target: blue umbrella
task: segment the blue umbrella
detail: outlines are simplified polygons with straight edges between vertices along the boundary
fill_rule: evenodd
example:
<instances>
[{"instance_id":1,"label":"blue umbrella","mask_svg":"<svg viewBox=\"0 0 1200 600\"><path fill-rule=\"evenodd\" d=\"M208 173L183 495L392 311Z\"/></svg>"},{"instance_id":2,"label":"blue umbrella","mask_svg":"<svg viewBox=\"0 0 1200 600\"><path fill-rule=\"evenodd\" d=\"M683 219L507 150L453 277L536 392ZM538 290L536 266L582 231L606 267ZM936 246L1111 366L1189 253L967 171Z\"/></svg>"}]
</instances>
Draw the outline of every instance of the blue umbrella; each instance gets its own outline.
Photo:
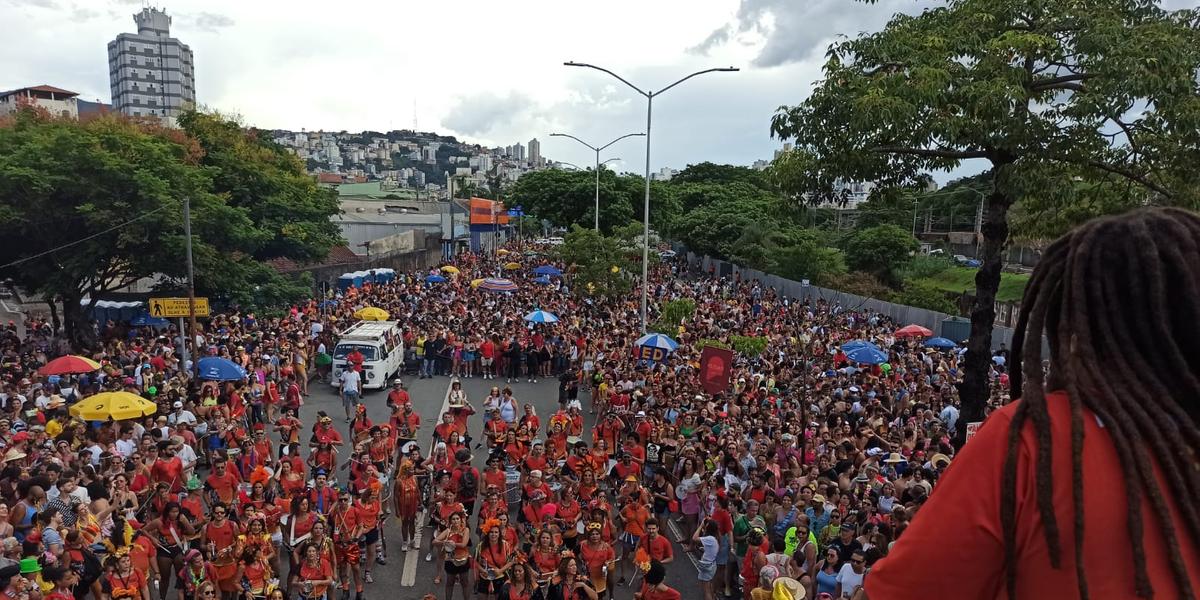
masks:
<instances>
[{"instance_id":1,"label":"blue umbrella","mask_svg":"<svg viewBox=\"0 0 1200 600\"><path fill-rule=\"evenodd\" d=\"M951 340L943 337L934 337L925 341L923 344L926 347L941 349L949 349L956 348L957 344Z\"/></svg>"},{"instance_id":2,"label":"blue umbrella","mask_svg":"<svg viewBox=\"0 0 1200 600\"><path fill-rule=\"evenodd\" d=\"M665 335L657 333L648 333L639 338L634 345L664 349L662 350L673 351L677 349L678 345L673 339Z\"/></svg>"},{"instance_id":3,"label":"blue umbrella","mask_svg":"<svg viewBox=\"0 0 1200 600\"><path fill-rule=\"evenodd\" d=\"M426 283L443 283L447 281L447 279L440 275L430 275L425 278Z\"/></svg>"},{"instance_id":4,"label":"blue umbrella","mask_svg":"<svg viewBox=\"0 0 1200 600\"><path fill-rule=\"evenodd\" d=\"M139 327L145 326L162 327L169 325L169 323L166 319L159 317L153 317L146 313L142 313L133 318L130 322L131 325Z\"/></svg>"},{"instance_id":5,"label":"blue umbrella","mask_svg":"<svg viewBox=\"0 0 1200 600\"><path fill-rule=\"evenodd\" d=\"M319 308L325 308L334 307L338 305L337 301L332 299L328 299L323 301L319 303Z\"/></svg>"},{"instance_id":6,"label":"blue umbrella","mask_svg":"<svg viewBox=\"0 0 1200 600\"><path fill-rule=\"evenodd\" d=\"M865 345L851 348L845 351L848 358L854 362L864 364L880 364L887 361L888 355L878 348L872 345Z\"/></svg>"},{"instance_id":7,"label":"blue umbrella","mask_svg":"<svg viewBox=\"0 0 1200 600\"><path fill-rule=\"evenodd\" d=\"M862 340L854 340L841 346L842 351L847 353L854 349L863 347L872 348L876 350L881 350L875 344Z\"/></svg>"},{"instance_id":8,"label":"blue umbrella","mask_svg":"<svg viewBox=\"0 0 1200 600\"><path fill-rule=\"evenodd\" d=\"M200 379L216 381L237 381L246 378L246 371L240 366L227 359L216 357L206 357L199 360L197 366Z\"/></svg>"},{"instance_id":9,"label":"blue umbrella","mask_svg":"<svg viewBox=\"0 0 1200 600\"><path fill-rule=\"evenodd\" d=\"M562 272L557 268L551 265L542 265L533 270L534 274L545 276L561 276Z\"/></svg>"},{"instance_id":10,"label":"blue umbrella","mask_svg":"<svg viewBox=\"0 0 1200 600\"><path fill-rule=\"evenodd\" d=\"M541 276L532 280L534 284L546 285L550 285L552 282L548 276Z\"/></svg>"},{"instance_id":11,"label":"blue umbrella","mask_svg":"<svg viewBox=\"0 0 1200 600\"><path fill-rule=\"evenodd\" d=\"M534 323L554 323L559 321L557 316L549 312L538 309L526 315L523 320Z\"/></svg>"}]
</instances>

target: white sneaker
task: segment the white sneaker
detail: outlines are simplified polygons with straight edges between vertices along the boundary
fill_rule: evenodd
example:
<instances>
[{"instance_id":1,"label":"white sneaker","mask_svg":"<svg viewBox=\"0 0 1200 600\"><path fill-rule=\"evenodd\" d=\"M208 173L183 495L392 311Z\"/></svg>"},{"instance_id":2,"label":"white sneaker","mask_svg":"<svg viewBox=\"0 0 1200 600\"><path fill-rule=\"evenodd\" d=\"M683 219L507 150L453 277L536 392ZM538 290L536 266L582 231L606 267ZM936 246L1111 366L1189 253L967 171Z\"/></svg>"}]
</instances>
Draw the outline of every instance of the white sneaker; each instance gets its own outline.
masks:
<instances>
[{"instance_id":1,"label":"white sneaker","mask_svg":"<svg viewBox=\"0 0 1200 600\"><path fill-rule=\"evenodd\" d=\"M425 560L427 562L431 562L432 560L432 553L427 553Z\"/></svg>"}]
</instances>

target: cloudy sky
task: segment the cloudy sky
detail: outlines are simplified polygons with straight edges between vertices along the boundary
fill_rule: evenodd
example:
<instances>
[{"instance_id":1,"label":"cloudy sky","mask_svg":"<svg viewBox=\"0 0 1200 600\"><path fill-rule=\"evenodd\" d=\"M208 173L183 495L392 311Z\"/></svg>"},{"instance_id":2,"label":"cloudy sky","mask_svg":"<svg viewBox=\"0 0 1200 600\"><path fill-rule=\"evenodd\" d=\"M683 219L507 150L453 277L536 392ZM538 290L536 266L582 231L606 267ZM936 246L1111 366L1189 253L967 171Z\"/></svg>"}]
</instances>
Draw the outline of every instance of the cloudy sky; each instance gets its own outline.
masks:
<instances>
[{"instance_id":1,"label":"cloudy sky","mask_svg":"<svg viewBox=\"0 0 1200 600\"><path fill-rule=\"evenodd\" d=\"M690 81L655 99L652 169L705 161L745 164L770 156L781 144L769 136L769 118L779 106L801 102L818 76L825 47L836 34L878 29L894 11L918 11L928 0L881 0L873 5L846 0L614 0L602 3L568 0L480 0L327 2L314 0L177 0L163 6L173 17L172 34L191 46L195 56L197 97L206 107L241 115L246 123L265 128L347 130L412 128L415 117L420 130L433 130L492 146L540 138L544 155L587 166L595 155L568 139L547 137L550 132L568 132L596 145L645 127L645 99L601 72L563 66L564 61L590 62L613 70L643 89L657 89L695 70L718 66L740 66L741 72L711 74ZM0 0L0 20L5 40L0 49L0 90L45 83L79 92L83 99L109 101L106 45L117 33L135 30L131 15L142 7L141 0ZM624 140L602 156L623 158L617 168L641 171L645 147L637 140Z\"/></svg>"}]
</instances>

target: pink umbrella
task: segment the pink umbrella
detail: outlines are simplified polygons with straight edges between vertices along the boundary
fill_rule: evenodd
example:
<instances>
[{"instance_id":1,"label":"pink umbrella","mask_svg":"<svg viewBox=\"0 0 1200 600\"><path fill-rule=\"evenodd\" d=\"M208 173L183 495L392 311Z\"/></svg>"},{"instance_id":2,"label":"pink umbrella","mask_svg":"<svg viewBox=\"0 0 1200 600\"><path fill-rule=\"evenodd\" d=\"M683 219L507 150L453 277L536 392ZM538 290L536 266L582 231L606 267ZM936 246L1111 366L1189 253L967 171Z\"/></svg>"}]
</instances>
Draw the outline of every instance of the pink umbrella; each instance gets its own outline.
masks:
<instances>
[{"instance_id":1,"label":"pink umbrella","mask_svg":"<svg viewBox=\"0 0 1200 600\"><path fill-rule=\"evenodd\" d=\"M931 330L916 324L910 324L900 329L895 332L896 337L928 337L934 335Z\"/></svg>"}]
</instances>

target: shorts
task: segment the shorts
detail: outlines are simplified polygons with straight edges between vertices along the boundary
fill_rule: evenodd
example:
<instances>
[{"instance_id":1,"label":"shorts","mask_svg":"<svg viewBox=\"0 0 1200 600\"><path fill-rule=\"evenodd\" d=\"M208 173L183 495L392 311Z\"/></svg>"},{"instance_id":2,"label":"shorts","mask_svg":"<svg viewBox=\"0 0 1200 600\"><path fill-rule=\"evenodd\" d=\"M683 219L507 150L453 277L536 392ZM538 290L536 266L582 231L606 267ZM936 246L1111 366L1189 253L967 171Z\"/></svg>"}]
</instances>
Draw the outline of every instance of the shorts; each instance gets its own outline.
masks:
<instances>
[{"instance_id":1,"label":"shorts","mask_svg":"<svg viewBox=\"0 0 1200 600\"><path fill-rule=\"evenodd\" d=\"M715 564L719 566L724 566L728 564L730 556L730 547L728 543L721 538Z\"/></svg>"},{"instance_id":2,"label":"shorts","mask_svg":"<svg viewBox=\"0 0 1200 600\"><path fill-rule=\"evenodd\" d=\"M622 533L619 538L626 549L631 551L636 549L640 541L640 536L627 533Z\"/></svg>"},{"instance_id":3,"label":"shorts","mask_svg":"<svg viewBox=\"0 0 1200 600\"><path fill-rule=\"evenodd\" d=\"M714 578L716 571L717 563L702 560L697 562L697 566L698 572L697 577L699 581L707 582L710 581Z\"/></svg>"},{"instance_id":4,"label":"shorts","mask_svg":"<svg viewBox=\"0 0 1200 600\"><path fill-rule=\"evenodd\" d=\"M460 575L468 572L471 568L470 560L467 560L463 565L456 565L453 561L447 560L444 563L444 572L450 575Z\"/></svg>"},{"instance_id":5,"label":"shorts","mask_svg":"<svg viewBox=\"0 0 1200 600\"><path fill-rule=\"evenodd\" d=\"M461 358L462 362L473 362L477 356L472 352L463 352Z\"/></svg>"},{"instance_id":6,"label":"shorts","mask_svg":"<svg viewBox=\"0 0 1200 600\"><path fill-rule=\"evenodd\" d=\"M348 407L352 406L356 406L358 404L359 396L358 392L348 391L343 393L343 404Z\"/></svg>"},{"instance_id":7,"label":"shorts","mask_svg":"<svg viewBox=\"0 0 1200 600\"><path fill-rule=\"evenodd\" d=\"M482 357L480 360L482 366L491 366L494 362L494 358Z\"/></svg>"},{"instance_id":8,"label":"shorts","mask_svg":"<svg viewBox=\"0 0 1200 600\"><path fill-rule=\"evenodd\" d=\"M376 527L369 531L364 534L365 544L369 545L378 542L380 538L380 531L378 527Z\"/></svg>"}]
</instances>

